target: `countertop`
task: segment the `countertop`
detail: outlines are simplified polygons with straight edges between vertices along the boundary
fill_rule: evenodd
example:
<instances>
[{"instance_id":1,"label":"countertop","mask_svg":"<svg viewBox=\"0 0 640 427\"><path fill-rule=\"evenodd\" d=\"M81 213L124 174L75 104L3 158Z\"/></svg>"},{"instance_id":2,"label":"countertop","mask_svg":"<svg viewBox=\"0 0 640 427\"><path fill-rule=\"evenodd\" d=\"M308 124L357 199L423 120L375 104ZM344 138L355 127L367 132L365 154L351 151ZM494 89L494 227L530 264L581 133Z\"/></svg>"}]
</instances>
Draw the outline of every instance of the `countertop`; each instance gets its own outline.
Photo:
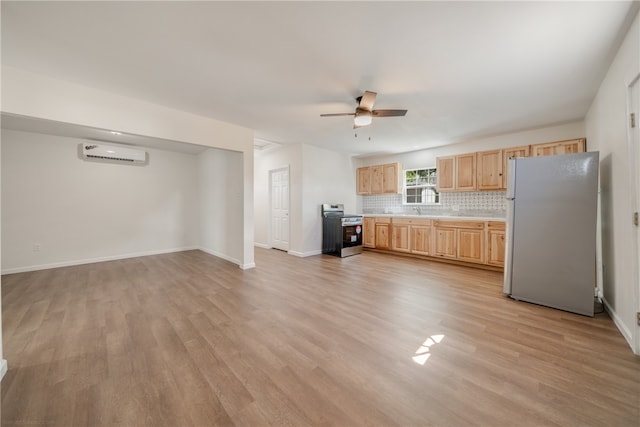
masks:
<instances>
[{"instance_id":1,"label":"countertop","mask_svg":"<svg viewBox=\"0 0 640 427\"><path fill-rule=\"evenodd\" d=\"M506 218L502 217L471 216L459 215L452 215L448 214L444 215L438 215L428 214L424 215L412 214L391 214L387 213L383 214L368 213L366 214L361 214L365 217L396 217L407 218L430 219L453 220L487 221L499 221L504 222Z\"/></svg>"}]
</instances>

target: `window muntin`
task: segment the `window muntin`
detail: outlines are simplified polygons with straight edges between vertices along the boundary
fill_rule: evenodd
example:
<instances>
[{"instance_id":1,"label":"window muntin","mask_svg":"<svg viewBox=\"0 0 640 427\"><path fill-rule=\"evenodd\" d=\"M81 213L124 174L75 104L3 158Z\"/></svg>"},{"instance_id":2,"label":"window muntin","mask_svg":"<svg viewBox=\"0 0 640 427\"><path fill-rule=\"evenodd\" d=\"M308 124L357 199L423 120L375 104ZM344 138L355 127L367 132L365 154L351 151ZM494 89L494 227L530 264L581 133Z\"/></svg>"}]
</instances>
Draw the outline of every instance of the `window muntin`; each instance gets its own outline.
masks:
<instances>
[{"instance_id":1,"label":"window muntin","mask_svg":"<svg viewBox=\"0 0 640 427\"><path fill-rule=\"evenodd\" d=\"M410 205L439 204L439 194L436 190L436 168L421 168L419 169L404 170L403 191L403 204Z\"/></svg>"}]
</instances>

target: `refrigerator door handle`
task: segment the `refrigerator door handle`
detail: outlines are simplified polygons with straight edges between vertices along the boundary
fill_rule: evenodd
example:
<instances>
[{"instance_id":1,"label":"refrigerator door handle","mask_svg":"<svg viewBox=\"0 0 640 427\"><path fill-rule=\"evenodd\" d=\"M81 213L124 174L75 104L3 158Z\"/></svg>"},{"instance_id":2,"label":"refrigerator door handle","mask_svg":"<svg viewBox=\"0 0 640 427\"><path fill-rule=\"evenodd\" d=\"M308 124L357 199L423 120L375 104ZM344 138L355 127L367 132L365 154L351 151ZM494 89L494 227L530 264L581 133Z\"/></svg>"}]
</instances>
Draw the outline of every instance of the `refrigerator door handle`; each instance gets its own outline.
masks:
<instances>
[{"instance_id":1,"label":"refrigerator door handle","mask_svg":"<svg viewBox=\"0 0 640 427\"><path fill-rule=\"evenodd\" d=\"M514 213L515 203L515 177L517 162L515 158L509 158L507 162L507 170L506 209L505 255L503 291L507 295L511 295L512 291L512 274L513 252Z\"/></svg>"}]
</instances>

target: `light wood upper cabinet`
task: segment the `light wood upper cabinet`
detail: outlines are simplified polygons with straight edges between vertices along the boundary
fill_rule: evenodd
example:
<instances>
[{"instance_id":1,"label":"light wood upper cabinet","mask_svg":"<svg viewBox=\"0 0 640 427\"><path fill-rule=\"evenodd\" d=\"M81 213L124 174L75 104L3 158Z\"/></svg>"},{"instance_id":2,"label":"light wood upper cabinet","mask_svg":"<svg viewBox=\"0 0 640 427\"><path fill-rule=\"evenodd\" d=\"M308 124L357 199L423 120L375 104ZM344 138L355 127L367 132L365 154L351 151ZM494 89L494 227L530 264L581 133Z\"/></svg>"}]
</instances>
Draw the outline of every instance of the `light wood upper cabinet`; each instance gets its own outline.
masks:
<instances>
[{"instance_id":1,"label":"light wood upper cabinet","mask_svg":"<svg viewBox=\"0 0 640 427\"><path fill-rule=\"evenodd\" d=\"M531 156L535 157L540 156L567 154L586 152L586 140L582 138L580 139L568 140L539 144L535 144L531 146Z\"/></svg>"},{"instance_id":2,"label":"light wood upper cabinet","mask_svg":"<svg viewBox=\"0 0 640 427\"><path fill-rule=\"evenodd\" d=\"M375 218L369 217L365 217L363 220L363 247L375 248Z\"/></svg>"},{"instance_id":3,"label":"light wood upper cabinet","mask_svg":"<svg viewBox=\"0 0 640 427\"><path fill-rule=\"evenodd\" d=\"M503 150L503 179L502 188L506 190L507 182L507 169L508 159L514 157L529 157L530 153L530 146L526 145L528 146L515 147Z\"/></svg>"},{"instance_id":4,"label":"light wood upper cabinet","mask_svg":"<svg viewBox=\"0 0 640 427\"><path fill-rule=\"evenodd\" d=\"M370 166L371 174L371 194L383 194L383 166L381 165Z\"/></svg>"},{"instance_id":5,"label":"light wood upper cabinet","mask_svg":"<svg viewBox=\"0 0 640 427\"><path fill-rule=\"evenodd\" d=\"M392 224L392 232L391 249L395 251L406 252L410 252L410 225L406 224Z\"/></svg>"},{"instance_id":6,"label":"light wood upper cabinet","mask_svg":"<svg viewBox=\"0 0 640 427\"><path fill-rule=\"evenodd\" d=\"M363 167L357 169L356 182L357 194L371 194L371 167Z\"/></svg>"},{"instance_id":7,"label":"light wood upper cabinet","mask_svg":"<svg viewBox=\"0 0 640 427\"><path fill-rule=\"evenodd\" d=\"M477 190L499 190L503 188L503 150L490 150L492 151L479 152L476 154L477 168Z\"/></svg>"},{"instance_id":8,"label":"light wood upper cabinet","mask_svg":"<svg viewBox=\"0 0 640 427\"><path fill-rule=\"evenodd\" d=\"M458 191L473 191L477 189L476 172L476 153L471 153L457 156L456 155L455 177L455 189Z\"/></svg>"},{"instance_id":9,"label":"light wood upper cabinet","mask_svg":"<svg viewBox=\"0 0 640 427\"><path fill-rule=\"evenodd\" d=\"M436 184L437 189L439 192L448 191L455 191L455 156L449 156L447 157L438 157L436 160L436 171L437 175Z\"/></svg>"},{"instance_id":10,"label":"light wood upper cabinet","mask_svg":"<svg viewBox=\"0 0 640 427\"><path fill-rule=\"evenodd\" d=\"M402 170L400 163L389 163L389 164L369 166L357 169L356 181L357 194L386 194L399 193L401 189L399 185L400 181L400 174Z\"/></svg>"},{"instance_id":11,"label":"light wood upper cabinet","mask_svg":"<svg viewBox=\"0 0 640 427\"><path fill-rule=\"evenodd\" d=\"M387 194L394 193L399 193L400 191L399 185L400 181L401 166L397 163L391 163L382 165L382 179L383 193Z\"/></svg>"},{"instance_id":12,"label":"light wood upper cabinet","mask_svg":"<svg viewBox=\"0 0 640 427\"><path fill-rule=\"evenodd\" d=\"M476 178L476 153L472 153L455 156L439 157L436 159L437 179L437 188L439 192L454 191L472 191L477 189Z\"/></svg>"},{"instance_id":13,"label":"light wood upper cabinet","mask_svg":"<svg viewBox=\"0 0 640 427\"><path fill-rule=\"evenodd\" d=\"M486 263L489 265L503 267L505 258L505 222L489 221L486 228L487 256Z\"/></svg>"}]
</instances>

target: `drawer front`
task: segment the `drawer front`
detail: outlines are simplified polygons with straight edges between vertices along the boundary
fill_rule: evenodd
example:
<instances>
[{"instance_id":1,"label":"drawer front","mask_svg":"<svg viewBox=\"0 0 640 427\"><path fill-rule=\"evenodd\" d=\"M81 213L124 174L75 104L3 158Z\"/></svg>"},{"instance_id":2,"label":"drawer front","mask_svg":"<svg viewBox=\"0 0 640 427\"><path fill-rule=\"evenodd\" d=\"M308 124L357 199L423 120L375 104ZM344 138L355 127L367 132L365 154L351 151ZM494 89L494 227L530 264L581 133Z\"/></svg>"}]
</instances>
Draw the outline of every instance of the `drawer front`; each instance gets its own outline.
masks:
<instances>
[{"instance_id":1,"label":"drawer front","mask_svg":"<svg viewBox=\"0 0 640 427\"><path fill-rule=\"evenodd\" d=\"M500 230L504 231L506 227L505 224L505 222L499 221L488 221L487 224L487 229L490 230Z\"/></svg>"},{"instance_id":2,"label":"drawer front","mask_svg":"<svg viewBox=\"0 0 640 427\"><path fill-rule=\"evenodd\" d=\"M390 217L375 217L375 223L378 224L391 224L392 220L392 218Z\"/></svg>"},{"instance_id":3,"label":"drawer front","mask_svg":"<svg viewBox=\"0 0 640 427\"><path fill-rule=\"evenodd\" d=\"M435 227L441 227L465 228L473 229L484 229L484 221L466 221L444 220L436 220L433 222Z\"/></svg>"},{"instance_id":4,"label":"drawer front","mask_svg":"<svg viewBox=\"0 0 640 427\"><path fill-rule=\"evenodd\" d=\"M395 225L410 225L429 226L433 223L430 219L410 218L404 218L394 217L392 223Z\"/></svg>"}]
</instances>

